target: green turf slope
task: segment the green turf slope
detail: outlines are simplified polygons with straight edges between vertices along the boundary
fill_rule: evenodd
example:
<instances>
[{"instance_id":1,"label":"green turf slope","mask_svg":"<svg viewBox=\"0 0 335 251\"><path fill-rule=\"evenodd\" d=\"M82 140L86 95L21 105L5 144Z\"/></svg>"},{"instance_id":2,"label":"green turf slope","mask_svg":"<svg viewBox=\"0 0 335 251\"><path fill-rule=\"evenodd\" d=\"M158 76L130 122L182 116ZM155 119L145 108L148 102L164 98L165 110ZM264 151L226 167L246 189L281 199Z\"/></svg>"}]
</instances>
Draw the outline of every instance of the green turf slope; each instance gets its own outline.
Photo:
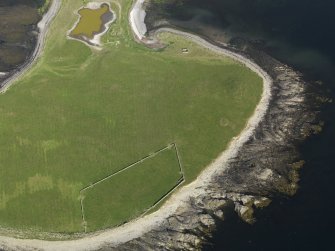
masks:
<instances>
[{"instance_id":1,"label":"green turf slope","mask_svg":"<svg viewBox=\"0 0 335 251\"><path fill-rule=\"evenodd\" d=\"M178 146L185 173L186 182L190 182L225 149L232 138L241 132L260 99L262 91L262 79L244 66L229 59L221 57L179 37L165 34L161 38L170 46L162 51L154 51L134 42L128 23L128 13L132 0L120 0L121 10L114 2L112 6L118 18L104 38L104 48L100 51L93 50L81 42L66 39L66 34L79 17L73 13L82 6L82 0L64 0L61 10L52 25L47 39L44 54L33 68L4 94L0 95L0 227L18 230L73 233L83 231L79 191L84 187L155 151L175 142ZM157 194L150 194L152 184L134 173L129 172L129 182L120 182L112 193L128 191L131 183L141 184L147 193L141 195L137 203L140 209L125 201L118 206L118 210L127 210L127 214L116 221L110 221L111 225L126 221L148 207L147 201ZM170 179L161 179L166 175L175 175L175 170L168 161L162 161L154 173L148 172L160 179L164 189L172 184ZM183 47L189 48L189 54L180 53ZM96 225L94 229L108 227L103 223Z\"/></svg>"}]
</instances>

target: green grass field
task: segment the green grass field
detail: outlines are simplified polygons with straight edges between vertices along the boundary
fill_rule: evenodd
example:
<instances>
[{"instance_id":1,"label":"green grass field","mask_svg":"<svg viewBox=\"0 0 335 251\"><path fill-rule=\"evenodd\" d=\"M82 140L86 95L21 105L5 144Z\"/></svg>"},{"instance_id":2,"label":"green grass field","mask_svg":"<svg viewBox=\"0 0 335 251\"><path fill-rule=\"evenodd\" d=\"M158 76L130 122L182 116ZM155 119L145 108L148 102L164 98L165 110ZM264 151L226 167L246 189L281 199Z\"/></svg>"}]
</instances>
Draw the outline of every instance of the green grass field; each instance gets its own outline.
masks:
<instances>
[{"instance_id":1,"label":"green grass field","mask_svg":"<svg viewBox=\"0 0 335 251\"><path fill-rule=\"evenodd\" d=\"M60 12L51 26L43 55L32 69L4 94L0 95L0 227L25 231L32 235L37 232L52 232L71 233L83 231L80 201L80 190L95 181L103 178L173 142L177 143L187 183L191 181L226 148L228 144L244 127L260 99L262 91L262 80L252 71L238 63L215 54L178 36L163 33L161 37L169 46L163 51L154 51L134 42L128 22L128 14L132 0L119 0L121 10L114 1L111 5L117 15L117 19L103 39L104 47L102 51L93 50L80 42L66 39L66 33L79 17L73 13L82 6L83 0L64 0ZM175 157L162 155L155 157L148 162L111 179L87 192L84 202L89 231L115 226L136 217L150 207L152 203L176 183L180 177L177 171ZM188 55L180 52L185 46L189 49ZM93 191L104 202L98 204ZM135 191L134 186L144 188L140 191ZM119 200L113 201L117 193Z\"/></svg>"},{"instance_id":2,"label":"green grass field","mask_svg":"<svg viewBox=\"0 0 335 251\"><path fill-rule=\"evenodd\" d=\"M145 160L114 176L107 179L100 183L88 188L82 192L83 200L83 211L88 231L92 231L113 226L118 225L143 213L143 209L148 209L156 203L176 185L178 180L183 179L175 149L176 148L172 147L170 149L166 148L161 152L151 158ZM129 206L124 207L125 203Z\"/></svg>"}]
</instances>

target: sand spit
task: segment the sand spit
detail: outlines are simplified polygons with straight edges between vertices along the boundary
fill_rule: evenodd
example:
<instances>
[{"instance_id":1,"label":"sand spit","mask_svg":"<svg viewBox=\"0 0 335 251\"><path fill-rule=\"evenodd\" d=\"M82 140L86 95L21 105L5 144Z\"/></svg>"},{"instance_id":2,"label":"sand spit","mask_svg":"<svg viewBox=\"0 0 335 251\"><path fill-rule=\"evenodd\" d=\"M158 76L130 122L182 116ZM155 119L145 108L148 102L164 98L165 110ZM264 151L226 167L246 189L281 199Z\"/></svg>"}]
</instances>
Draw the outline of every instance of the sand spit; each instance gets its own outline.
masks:
<instances>
[{"instance_id":1,"label":"sand spit","mask_svg":"<svg viewBox=\"0 0 335 251\"><path fill-rule=\"evenodd\" d=\"M61 241L26 240L7 237L0 237L0 248L7 250L81 250L96 250L106 245L111 246L116 246L139 237L153 229L158 227L170 216L175 213L178 208L186 204L190 197L206 193L206 187L210 185L216 174L224 172L228 168L230 160L238 155L240 149L254 134L256 128L262 120L268 108L271 97L271 93L272 79L262 68L249 59L228 50L218 47L195 35L173 29L161 29L156 32L170 32L182 36L195 42L217 53L231 58L243 64L259 75L263 80L264 85L261 100L256 109L253 115L249 120L244 130L236 137L231 142L227 150L225 151L202 172L194 182L177 190L159 210L153 213L134 220L117 228L112 229L95 233L77 240ZM146 29L144 21L145 13L142 7L144 0L137 0L130 13L129 21L135 35L141 41L145 40ZM58 0L54 0L54 2L61 2Z\"/></svg>"}]
</instances>

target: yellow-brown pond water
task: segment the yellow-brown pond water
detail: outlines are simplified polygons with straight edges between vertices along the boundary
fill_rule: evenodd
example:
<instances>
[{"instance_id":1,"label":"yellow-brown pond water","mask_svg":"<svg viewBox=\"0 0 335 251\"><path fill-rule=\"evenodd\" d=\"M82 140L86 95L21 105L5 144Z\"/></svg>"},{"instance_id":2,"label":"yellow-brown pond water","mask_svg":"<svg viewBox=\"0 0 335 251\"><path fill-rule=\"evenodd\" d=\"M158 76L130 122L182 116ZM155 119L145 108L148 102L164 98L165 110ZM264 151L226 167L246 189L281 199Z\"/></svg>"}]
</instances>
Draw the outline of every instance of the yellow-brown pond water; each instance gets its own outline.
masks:
<instances>
[{"instance_id":1,"label":"yellow-brown pond water","mask_svg":"<svg viewBox=\"0 0 335 251\"><path fill-rule=\"evenodd\" d=\"M111 20L107 17L108 21L104 16L112 16L112 12L110 10L109 5L105 4L103 4L97 9L83 8L78 11L79 15L80 15L80 19L78 23L75 28L71 31L70 36L77 38L82 37L86 38L87 39L93 39L95 35L104 31L104 24Z\"/></svg>"}]
</instances>

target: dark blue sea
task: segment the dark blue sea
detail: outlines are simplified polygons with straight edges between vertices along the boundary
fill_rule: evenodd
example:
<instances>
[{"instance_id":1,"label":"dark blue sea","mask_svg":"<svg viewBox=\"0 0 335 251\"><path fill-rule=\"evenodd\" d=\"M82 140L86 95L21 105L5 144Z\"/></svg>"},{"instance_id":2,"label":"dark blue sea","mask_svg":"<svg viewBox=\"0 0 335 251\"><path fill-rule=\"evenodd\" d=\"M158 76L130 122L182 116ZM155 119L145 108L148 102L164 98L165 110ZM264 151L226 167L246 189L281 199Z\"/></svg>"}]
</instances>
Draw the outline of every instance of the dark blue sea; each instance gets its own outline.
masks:
<instances>
[{"instance_id":1,"label":"dark blue sea","mask_svg":"<svg viewBox=\"0 0 335 251\"><path fill-rule=\"evenodd\" d=\"M302 72L306 79L324 82L320 87L327 95L335 100L335 0L187 0L178 10L176 17L185 20L195 19L199 22L225 32L231 36L234 35L255 41L260 44L263 49L276 58ZM307 162L301 172L301 178L297 194L291 198L274 198L271 206L256 213L257 221L254 225L249 225L243 222L234 214L228 216L225 222L221 224L206 250L305 250L335 250L334 240L335 234L335 109L335 103L323 105L321 117L325 124L322 133L309 139L300 146L302 158Z\"/></svg>"}]
</instances>

